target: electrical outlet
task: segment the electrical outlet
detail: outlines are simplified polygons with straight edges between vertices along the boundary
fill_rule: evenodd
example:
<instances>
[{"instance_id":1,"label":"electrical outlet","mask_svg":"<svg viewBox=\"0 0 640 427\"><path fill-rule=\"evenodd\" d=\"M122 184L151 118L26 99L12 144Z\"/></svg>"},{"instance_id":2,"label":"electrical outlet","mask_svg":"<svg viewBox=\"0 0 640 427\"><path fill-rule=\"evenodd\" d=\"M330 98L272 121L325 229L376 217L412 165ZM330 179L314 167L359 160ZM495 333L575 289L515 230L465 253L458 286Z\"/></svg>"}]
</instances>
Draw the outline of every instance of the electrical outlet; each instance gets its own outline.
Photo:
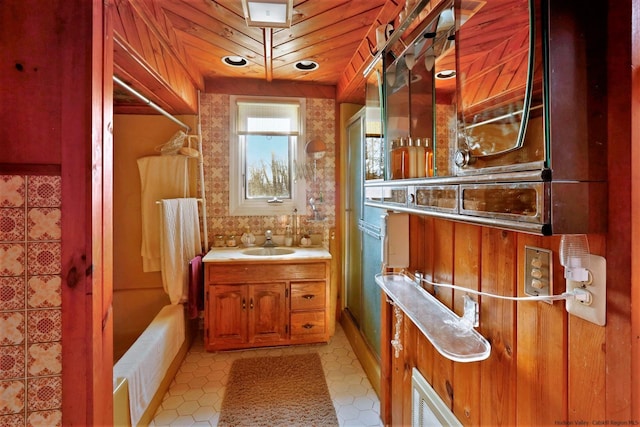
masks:
<instances>
[{"instance_id":1,"label":"electrical outlet","mask_svg":"<svg viewBox=\"0 0 640 427\"><path fill-rule=\"evenodd\" d=\"M551 250L525 246L524 286L524 293L531 296L547 296L551 295L552 285L552 252ZM550 300L544 302L553 303Z\"/></svg>"},{"instance_id":2,"label":"electrical outlet","mask_svg":"<svg viewBox=\"0 0 640 427\"><path fill-rule=\"evenodd\" d=\"M567 280L566 291L571 292L577 288L581 288L588 293L590 301L586 302L582 302L576 299L570 299L566 301L566 310L571 314L601 326L606 325L606 261L604 257L593 255L589 255L589 265L590 281L582 282Z\"/></svg>"}]
</instances>

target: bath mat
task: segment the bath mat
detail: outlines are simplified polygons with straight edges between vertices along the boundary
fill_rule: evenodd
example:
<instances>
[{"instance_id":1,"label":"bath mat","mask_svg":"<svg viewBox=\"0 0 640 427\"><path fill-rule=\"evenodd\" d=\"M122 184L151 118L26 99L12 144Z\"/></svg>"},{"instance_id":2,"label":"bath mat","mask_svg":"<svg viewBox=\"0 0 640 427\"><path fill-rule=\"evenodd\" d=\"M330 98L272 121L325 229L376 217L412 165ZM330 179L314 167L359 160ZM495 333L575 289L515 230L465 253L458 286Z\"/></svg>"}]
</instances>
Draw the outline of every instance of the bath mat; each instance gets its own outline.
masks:
<instances>
[{"instance_id":1,"label":"bath mat","mask_svg":"<svg viewBox=\"0 0 640 427\"><path fill-rule=\"evenodd\" d=\"M338 422L325 379L319 355L315 353L273 357L245 358L235 360L232 365L218 423L219 426L337 426Z\"/></svg>"}]
</instances>

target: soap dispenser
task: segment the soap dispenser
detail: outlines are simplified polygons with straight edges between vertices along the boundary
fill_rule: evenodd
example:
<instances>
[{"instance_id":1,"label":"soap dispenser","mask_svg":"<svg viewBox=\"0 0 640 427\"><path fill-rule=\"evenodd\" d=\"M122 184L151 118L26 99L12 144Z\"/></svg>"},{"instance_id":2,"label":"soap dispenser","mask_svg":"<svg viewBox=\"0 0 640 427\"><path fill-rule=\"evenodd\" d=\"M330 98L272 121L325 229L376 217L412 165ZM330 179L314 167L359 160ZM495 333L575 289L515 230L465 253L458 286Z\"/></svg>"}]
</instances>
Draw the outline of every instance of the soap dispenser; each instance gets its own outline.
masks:
<instances>
[{"instance_id":1,"label":"soap dispenser","mask_svg":"<svg viewBox=\"0 0 640 427\"><path fill-rule=\"evenodd\" d=\"M246 247L254 246L255 244L255 236L251 233L250 228L249 226L245 227L245 232L242 234L241 239L242 244Z\"/></svg>"}]
</instances>

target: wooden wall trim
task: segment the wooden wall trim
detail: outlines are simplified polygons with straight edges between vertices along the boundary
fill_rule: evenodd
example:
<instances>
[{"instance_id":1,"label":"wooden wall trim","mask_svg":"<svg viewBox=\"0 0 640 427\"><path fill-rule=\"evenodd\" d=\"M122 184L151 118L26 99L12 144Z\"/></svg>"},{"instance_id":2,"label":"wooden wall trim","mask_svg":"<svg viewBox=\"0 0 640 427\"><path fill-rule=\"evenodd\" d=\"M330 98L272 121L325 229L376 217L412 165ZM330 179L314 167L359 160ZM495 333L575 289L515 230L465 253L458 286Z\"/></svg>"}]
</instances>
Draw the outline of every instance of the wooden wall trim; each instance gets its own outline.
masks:
<instances>
[{"instance_id":1,"label":"wooden wall trim","mask_svg":"<svg viewBox=\"0 0 640 427\"><path fill-rule=\"evenodd\" d=\"M640 421L640 378L640 238L640 75L637 71L640 67L640 0L632 0L631 5L631 14L628 13L628 9L620 8L617 13L610 13L610 22L618 23L620 18L623 21L630 16L631 26L631 66L627 69L632 70L631 83L631 105L630 109L631 117L631 164L630 170L631 176L630 180L631 186L631 264L631 306L633 310L631 317L631 382L632 386L631 393L631 402L635 402L631 409L631 419ZM628 7L628 2L624 0L623 5ZM615 43L614 38L610 43Z\"/></svg>"},{"instance_id":2,"label":"wooden wall trim","mask_svg":"<svg viewBox=\"0 0 640 427\"><path fill-rule=\"evenodd\" d=\"M335 86L329 85L322 85L284 81L274 81L268 82L256 79L224 78L207 79L205 85L205 92L210 93L238 95L282 96L286 94L286 96L311 98L332 99L336 99L336 90Z\"/></svg>"},{"instance_id":3,"label":"wooden wall trim","mask_svg":"<svg viewBox=\"0 0 640 427\"><path fill-rule=\"evenodd\" d=\"M632 406L636 406L636 421L640 420L637 415L639 396L632 400L632 386L638 391L638 359L632 362L633 347L637 353L638 335L633 336L636 345L632 345L632 328L638 326L638 313L634 313L636 320L632 322L632 288L638 289L637 275L632 275L633 264L637 267L638 253L633 254L631 249L640 247L639 241L633 242L633 231L638 229L640 219L637 215L633 216L632 198L638 201L637 175L638 157L633 157L633 146L638 147L638 89L637 72L632 66L634 61L637 66L639 53L637 21L632 21L632 10L637 10L640 4L637 0L622 0L608 5L607 46L608 96L608 142L609 198L608 202L609 216L606 252L607 266L607 293L606 364L606 414L609 419L633 419ZM631 179L636 174L636 180ZM632 385L635 378L636 384Z\"/></svg>"}]
</instances>

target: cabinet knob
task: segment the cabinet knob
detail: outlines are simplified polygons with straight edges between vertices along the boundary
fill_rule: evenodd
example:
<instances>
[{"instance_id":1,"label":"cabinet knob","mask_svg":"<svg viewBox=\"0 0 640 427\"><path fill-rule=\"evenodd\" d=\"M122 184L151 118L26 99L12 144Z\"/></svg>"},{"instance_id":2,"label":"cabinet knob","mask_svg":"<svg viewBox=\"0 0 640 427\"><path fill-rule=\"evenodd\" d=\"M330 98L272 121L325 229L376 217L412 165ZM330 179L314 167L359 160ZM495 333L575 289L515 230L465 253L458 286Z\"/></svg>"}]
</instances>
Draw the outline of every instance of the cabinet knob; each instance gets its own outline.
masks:
<instances>
[{"instance_id":1,"label":"cabinet knob","mask_svg":"<svg viewBox=\"0 0 640 427\"><path fill-rule=\"evenodd\" d=\"M302 298L309 300L313 299L314 297L315 299L315 295L313 294L305 294L307 295L303 295Z\"/></svg>"},{"instance_id":2,"label":"cabinet knob","mask_svg":"<svg viewBox=\"0 0 640 427\"><path fill-rule=\"evenodd\" d=\"M455 154L454 161L456 165L457 166L461 168L466 166L470 164L472 159L471 160L471 156L470 151L462 149L458 149Z\"/></svg>"},{"instance_id":3,"label":"cabinet knob","mask_svg":"<svg viewBox=\"0 0 640 427\"><path fill-rule=\"evenodd\" d=\"M310 323L307 323L301 326L305 329L310 329L314 327L314 325Z\"/></svg>"}]
</instances>

